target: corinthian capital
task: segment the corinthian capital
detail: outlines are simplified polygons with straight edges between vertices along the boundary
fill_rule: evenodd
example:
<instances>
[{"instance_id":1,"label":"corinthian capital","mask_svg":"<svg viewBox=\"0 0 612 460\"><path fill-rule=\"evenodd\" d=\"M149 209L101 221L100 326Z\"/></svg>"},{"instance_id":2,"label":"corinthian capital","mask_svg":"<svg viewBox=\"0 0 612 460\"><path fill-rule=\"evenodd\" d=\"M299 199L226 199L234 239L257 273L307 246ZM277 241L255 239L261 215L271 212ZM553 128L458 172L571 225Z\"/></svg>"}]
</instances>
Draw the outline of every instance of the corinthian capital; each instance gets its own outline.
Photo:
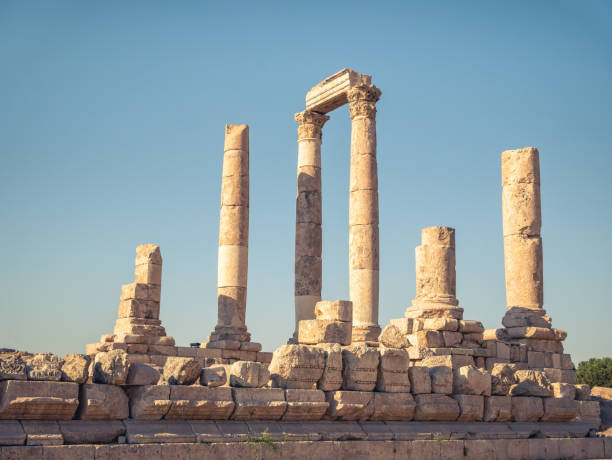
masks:
<instances>
[{"instance_id":1,"label":"corinthian capital","mask_svg":"<svg viewBox=\"0 0 612 460\"><path fill-rule=\"evenodd\" d=\"M354 118L358 116L364 116L370 118L374 118L376 113L375 103L379 100L381 93L380 89L373 85L362 84L349 89L347 96L349 103L350 118Z\"/></svg>"},{"instance_id":2,"label":"corinthian capital","mask_svg":"<svg viewBox=\"0 0 612 460\"><path fill-rule=\"evenodd\" d=\"M322 133L322 127L329 118L329 116L310 110L306 110L295 114L295 119L298 123L298 136L300 139L309 138L314 138L321 139Z\"/></svg>"}]
</instances>

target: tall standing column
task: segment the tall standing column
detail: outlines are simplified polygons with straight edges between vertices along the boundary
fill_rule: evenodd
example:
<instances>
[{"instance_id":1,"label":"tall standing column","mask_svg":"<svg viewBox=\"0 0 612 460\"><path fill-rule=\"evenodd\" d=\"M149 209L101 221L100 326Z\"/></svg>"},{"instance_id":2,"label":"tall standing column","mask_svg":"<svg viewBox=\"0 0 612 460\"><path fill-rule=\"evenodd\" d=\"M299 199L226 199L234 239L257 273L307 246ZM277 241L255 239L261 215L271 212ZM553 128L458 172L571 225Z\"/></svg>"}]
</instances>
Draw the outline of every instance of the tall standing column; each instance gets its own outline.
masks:
<instances>
[{"instance_id":1,"label":"tall standing column","mask_svg":"<svg viewBox=\"0 0 612 460\"><path fill-rule=\"evenodd\" d=\"M295 326L294 339L297 339L298 324L300 320L315 319L314 308L316 303L321 300L322 276L322 237L321 154L322 126L330 117L314 111L307 110L294 115L298 125L298 155L297 178L296 217L295 248Z\"/></svg>"},{"instance_id":2,"label":"tall standing column","mask_svg":"<svg viewBox=\"0 0 612 460\"><path fill-rule=\"evenodd\" d=\"M249 129L247 125L226 125L223 165L221 199L218 260L218 322L206 345L209 348L245 348L245 343L250 341L250 335L247 331L245 320L247 287L249 214Z\"/></svg>"},{"instance_id":3,"label":"tall standing column","mask_svg":"<svg viewBox=\"0 0 612 460\"><path fill-rule=\"evenodd\" d=\"M352 87L348 92L349 109L351 120L350 196L349 203L349 267L350 299L353 303L353 342L377 341L380 331L378 323L379 295L379 238L378 187L376 151L376 102L380 99L381 91L373 85L362 84Z\"/></svg>"}]
</instances>

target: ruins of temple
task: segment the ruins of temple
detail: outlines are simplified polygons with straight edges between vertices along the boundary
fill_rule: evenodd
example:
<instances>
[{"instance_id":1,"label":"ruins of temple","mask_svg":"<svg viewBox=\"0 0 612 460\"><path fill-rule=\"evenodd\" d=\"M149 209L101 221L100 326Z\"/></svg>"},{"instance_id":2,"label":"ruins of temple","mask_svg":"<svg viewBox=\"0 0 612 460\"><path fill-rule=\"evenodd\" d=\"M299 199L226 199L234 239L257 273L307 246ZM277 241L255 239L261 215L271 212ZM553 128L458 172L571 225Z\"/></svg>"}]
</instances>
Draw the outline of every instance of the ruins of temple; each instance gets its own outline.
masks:
<instances>
[{"instance_id":1,"label":"ruins of temple","mask_svg":"<svg viewBox=\"0 0 612 460\"><path fill-rule=\"evenodd\" d=\"M84 354L60 356L0 351L0 458L230 458L373 458L612 458L612 438L597 436L611 394L576 383L573 360L562 348L567 332L554 328L544 309L539 153L533 146L501 153L502 215L507 306L499 328L485 329L481 322L467 319L456 295L455 228L444 226L422 228L420 245L415 250L416 294L402 316L385 325L379 325L379 242L376 103L382 95L369 76L345 68L307 91L305 109L294 116L298 124L294 307L295 327L287 343L268 353L252 340L246 324L249 227L249 126L225 125L218 254L217 325L204 342L178 347L161 322L162 257L159 245L145 244L136 247L134 282L122 286L114 331L103 331L100 341L87 345ZM321 173L322 129L331 112L347 103L351 119L349 209L349 300L322 300L322 206Z\"/></svg>"}]
</instances>

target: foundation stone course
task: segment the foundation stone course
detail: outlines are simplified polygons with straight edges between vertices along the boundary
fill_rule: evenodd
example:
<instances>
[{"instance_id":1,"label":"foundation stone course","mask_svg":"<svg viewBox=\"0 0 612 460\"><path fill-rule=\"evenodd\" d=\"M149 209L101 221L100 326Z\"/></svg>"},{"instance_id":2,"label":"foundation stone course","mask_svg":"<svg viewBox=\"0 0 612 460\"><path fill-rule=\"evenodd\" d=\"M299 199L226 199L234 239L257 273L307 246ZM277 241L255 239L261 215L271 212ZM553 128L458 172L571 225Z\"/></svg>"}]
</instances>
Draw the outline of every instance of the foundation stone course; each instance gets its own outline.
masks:
<instances>
[{"instance_id":1,"label":"foundation stone course","mask_svg":"<svg viewBox=\"0 0 612 460\"><path fill-rule=\"evenodd\" d=\"M121 387L112 385L90 384L83 384L80 388L79 398L80 402L77 412L77 418L84 420L117 420L129 418L129 401L127 395Z\"/></svg>"},{"instance_id":2,"label":"foundation stone course","mask_svg":"<svg viewBox=\"0 0 612 460\"><path fill-rule=\"evenodd\" d=\"M414 420L423 421L452 421L457 419L460 414L460 409L456 400L448 396L439 394L419 394L415 396L416 408Z\"/></svg>"},{"instance_id":3,"label":"foundation stone course","mask_svg":"<svg viewBox=\"0 0 612 460\"><path fill-rule=\"evenodd\" d=\"M377 371L379 364L380 355L377 349L369 347L363 343L359 343L344 348L342 353L343 361L343 384L342 388L346 390L363 391L373 391L376 385L377 379Z\"/></svg>"},{"instance_id":4,"label":"foundation stone course","mask_svg":"<svg viewBox=\"0 0 612 460\"><path fill-rule=\"evenodd\" d=\"M78 397L79 387L77 383L63 382L39 381L8 380L0 382L0 419L44 419L59 420L72 419L75 413L79 403Z\"/></svg>"}]
</instances>

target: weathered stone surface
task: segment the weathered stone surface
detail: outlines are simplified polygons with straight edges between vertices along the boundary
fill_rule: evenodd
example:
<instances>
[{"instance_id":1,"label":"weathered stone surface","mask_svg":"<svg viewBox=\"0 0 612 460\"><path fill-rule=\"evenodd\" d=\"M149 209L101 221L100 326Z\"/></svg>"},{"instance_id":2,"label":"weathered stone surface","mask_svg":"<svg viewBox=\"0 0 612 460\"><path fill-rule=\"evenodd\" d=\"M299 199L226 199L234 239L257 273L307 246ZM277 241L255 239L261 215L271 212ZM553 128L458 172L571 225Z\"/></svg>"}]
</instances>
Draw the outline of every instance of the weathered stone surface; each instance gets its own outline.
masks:
<instances>
[{"instance_id":1,"label":"weathered stone surface","mask_svg":"<svg viewBox=\"0 0 612 460\"><path fill-rule=\"evenodd\" d=\"M128 300L121 300L119 304L117 318L138 318L159 319L160 305L159 301L130 299Z\"/></svg>"},{"instance_id":2,"label":"weathered stone surface","mask_svg":"<svg viewBox=\"0 0 612 460\"><path fill-rule=\"evenodd\" d=\"M95 444L116 442L117 438L125 434L125 427L121 421L116 420L96 421L74 420L58 421L60 431L66 444Z\"/></svg>"},{"instance_id":3,"label":"weathered stone surface","mask_svg":"<svg viewBox=\"0 0 612 460\"><path fill-rule=\"evenodd\" d=\"M79 383L85 383L89 376L89 367L91 363L91 359L89 356L82 354L67 354L64 358L61 368L61 374L62 372L61 380L64 381Z\"/></svg>"},{"instance_id":4,"label":"weathered stone surface","mask_svg":"<svg viewBox=\"0 0 612 460\"><path fill-rule=\"evenodd\" d=\"M542 399L537 397L519 396L521 397L512 397L512 420L516 422L536 422L544 415L544 411Z\"/></svg>"},{"instance_id":5,"label":"weathered stone surface","mask_svg":"<svg viewBox=\"0 0 612 460\"><path fill-rule=\"evenodd\" d=\"M550 384L552 389L554 398L567 398L572 400L576 399L576 386L571 384L558 382L554 382Z\"/></svg>"},{"instance_id":6,"label":"weathered stone surface","mask_svg":"<svg viewBox=\"0 0 612 460\"><path fill-rule=\"evenodd\" d=\"M121 385L126 382L129 368L126 351L121 350L111 350L113 351L99 353L95 356L93 366L93 374L92 379L94 383L100 383L114 385Z\"/></svg>"},{"instance_id":7,"label":"weathered stone surface","mask_svg":"<svg viewBox=\"0 0 612 460\"><path fill-rule=\"evenodd\" d=\"M410 361L409 356L407 351L403 349L380 347L380 357L376 388L377 391L394 393L398 392L403 393L409 393L411 387L408 373L408 369Z\"/></svg>"},{"instance_id":8,"label":"weathered stone surface","mask_svg":"<svg viewBox=\"0 0 612 460\"><path fill-rule=\"evenodd\" d=\"M158 369L152 365L144 363L132 363L129 367L128 375L126 381L126 385L156 385L160 379L161 375Z\"/></svg>"},{"instance_id":9,"label":"weathered stone surface","mask_svg":"<svg viewBox=\"0 0 612 460\"><path fill-rule=\"evenodd\" d=\"M443 347L445 346L444 337L442 333L438 331L424 330L416 332L416 345L422 347L432 348Z\"/></svg>"},{"instance_id":10,"label":"weathered stone surface","mask_svg":"<svg viewBox=\"0 0 612 460\"><path fill-rule=\"evenodd\" d=\"M0 382L0 419L48 419L57 420L72 419L79 403L78 398L79 387L77 383L63 382L8 380Z\"/></svg>"},{"instance_id":11,"label":"weathered stone surface","mask_svg":"<svg viewBox=\"0 0 612 460\"><path fill-rule=\"evenodd\" d=\"M313 320L300 320L298 326L298 342L302 344L308 344L313 345L321 343L338 343L342 345L350 345L352 338L352 323L350 322L315 319Z\"/></svg>"},{"instance_id":12,"label":"weathered stone surface","mask_svg":"<svg viewBox=\"0 0 612 460\"><path fill-rule=\"evenodd\" d=\"M408 342L406 338L396 326L392 325L387 325L382 331L377 341L382 345L389 348L406 348L409 346Z\"/></svg>"},{"instance_id":13,"label":"weathered stone surface","mask_svg":"<svg viewBox=\"0 0 612 460\"><path fill-rule=\"evenodd\" d=\"M325 398L325 393L319 390L287 389L285 392L285 398L287 402L287 410L283 416L283 420L320 420L326 412L329 405Z\"/></svg>"},{"instance_id":14,"label":"weathered stone surface","mask_svg":"<svg viewBox=\"0 0 612 460\"><path fill-rule=\"evenodd\" d=\"M439 318L428 318L424 320L423 328L424 330L443 331L457 331L459 327L459 320L452 318L441 317Z\"/></svg>"},{"instance_id":15,"label":"weathered stone surface","mask_svg":"<svg viewBox=\"0 0 612 460\"><path fill-rule=\"evenodd\" d=\"M233 388L232 390L234 399L236 406L231 418L234 420L279 420L284 414L288 405L285 399L284 389L243 388Z\"/></svg>"},{"instance_id":16,"label":"weathered stone surface","mask_svg":"<svg viewBox=\"0 0 612 460\"><path fill-rule=\"evenodd\" d=\"M554 395L551 389L551 384L548 378L544 372L533 370L517 370L515 373L515 378L516 384L511 386L509 395L514 396L527 396L550 397Z\"/></svg>"},{"instance_id":17,"label":"weathered stone surface","mask_svg":"<svg viewBox=\"0 0 612 460\"><path fill-rule=\"evenodd\" d=\"M316 319L333 321L352 322L353 320L353 306L351 301L339 300L333 301L320 301L315 304L315 315Z\"/></svg>"},{"instance_id":18,"label":"weathered stone surface","mask_svg":"<svg viewBox=\"0 0 612 460\"><path fill-rule=\"evenodd\" d=\"M130 284L122 285L121 296L121 300L129 300L133 299L138 300L160 302L161 286L153 284L132 283Z\"/></svg>"},{"instance_id":19,"label":"weathered stone surface","mask_svg":"<svg viewBox=\"0 0 612 460\"><path fill-rule=\"evenodd\" d=\"M451 394L453 391L453 369L448 366L434 366L429 369L430 373L431 381L431 390L433 393L444 394Z\"/></svg>"},{"instance_id":20,"label":"weathered stone surface","mask_svg":"<svg viewBox=\"0 0 612 460\"><path fill-rule=\"evenodd\" d=\"M270 379L270 373L265 365L261 363L246 361L236 361L231 366L229 370L230 376L230 385L233 387L258 388L267 384Z\"/></svg>"},{"instance_id":21,"label":"weathered stone surface","mask_svg":"<svg viewBox=\"0 0 612 460\"><path fill-rule=\"evenodd\" d=\"M578 403L572 399L554 397L556 398L543 398L544 413L541 419L542 421L553 422L559 422L570 421L576 418L578 414Z\"/></svg>"},{"instance_id":22,"label":"weathered stone surface","mask_svg":"<svg viewBox=\"0 0 612 460\"><path fill-rule=\"evenodd\" d=\"M485 397L484 408L484 415L483 420L486 422L505 422L510 420L512 416L512 402L510 396L491 396Z\"/></svg>"},{"instance_id":23,"label":"weathered stone surface","mask_svg":"<svg viewBox=\"0 0 612 460\"><path fill-rule=\"evenodd\" d=\"M591 387L589 385L583 384L576 384L575 386L574 384L575 390L575 399L577 400L586 401L590 400Z\"/></svg>"},{"instance_id":24,"label":"weathered stone surface","mask_svg":"<svg viewBox=\"0 0 612 460\"><path fill-rule=\"evenodd\" d=\"M326 399L329 404L327 411L327 418L334 420L366 420L371 416L374 410L374 393L363 391L334 391L330 392L326 392Z\"/></svg>"},{"instance_id":25,"label":"weathered stone surface","mask_svg":"<svg viewBox=\"0 0 612 460\"><path fill-rule=\"evenodd\" d=\"M460 333L461 332L442 331L443 338L445 345L445 347L452 347L459 346L459 344L461 344L464 337L464 334Z\"/></svg>"},{"instance_id":26,"label":"weathered stone surface","mask_svg":"<svg viewBox=\"0 0 612 460\"><path fill-rule=\"evenodd\" d=\"M60 381L62 376L61 369L62 362L59 357L50 353L41 353L34 356L27 360L26 365L28 380L49 381Z\"/></svg>"},{"instance_id":27,"label":"weathered stone surface","mask_svg":"<svg viewBox=\"0 0 612 460\"><path fill-rule=\"evenodd\" d=\"M27 380L26 364L22 357L18 355L13 354L8 356L0 357L0 380Z\"/></svg>"},{"instance_id":28,"label":"weathered stone surface","mask_svg":"<svg viewBox=\"0 0 612 460\"><path fill-rule=\"evenodd\" d=\"M160 422L132 420L129 419L124 422L126 427L126 435L128 443L132 444L167 443L192 443L196 442L196 437L190 425L186 422L173 420ZM155 455L150 454L145 458L162 458L160 454Z\"/></svg>"},{"instance_id":29,"label":"weathered stone surface","mask_svg":"<svg viewBox=\"0 0 612 460\"><path fill-rule=\"evenodd\" d=\"M464 333L483 333L485 329L484 328L481 322L477 321L467 320L459 320L459 332Z\"/></svg>"},{"instance_id":30,"label":"weathered stone surface","mask_svg":"<svg viewBox=\"0 0 612 460\"><path fill-rule=\"evenodd\" d=\"M474 360L472 356L455 354L451 355L446 353L445 355L439 356L433 355L424 357L421 365L429 367L442 366L452 367L454 369L464 366L474 365Z\"/></svg>"},{"instance_id":31,"label":"weathered stone surface","mask_svg":"<svg viewBox=\"0 0 612 460\"><path fill-rule=\"evenodd\" d=\"M216 387L228 384L228 378L226 368L224 365L214 365L202 369L200 377L200 384L210 387Z\"/></svg>"},{"instance_id":32,"label":"weathered stone surface","mask_svg":"<svg viewBox=\"0 0 612 460\"><path fill-rule=\"evenodd\" d=\"M460 421L482 421L484 410L484 396L470 395L461 395L452 395L452 398L458 402L460 410L460 414L457 420Z\"/></svg>"},{"instance_id":33,"label":"weathered stone surface","mask_svg":"<svg viewBox=\"0 0 612 460\"><path fill-rule=\"evenodd\" d=\"M275 350L272 361L268 367L274 386L281 388L298 389L305 389L310 390L316 388L318 382L322 376L325 366L325 352L322 348L291 344L289 345L284 345Z\"/></svg>"},{"instance_id":34,"label":"weathered stone surface","mask_svg":"<svg viewBox=\"0 0 612 460\"><path fill-rule=\"evenodd\" d=\"M388 393L374 392L374 410L370 418L372 420L411 420L413 419L416 406L413 396L409 393Z\"/></svg>"},{"instance_id":35,"label":"weathered stone surface","mask_svg":"<svg viewBox=\"0 0 612 460\"><path fill-rule=\"evenodd\" d=\"M57 421L45 420L23 420L22 423L26 436L26 445L31 446L44 446L61 445L64 441Z\"/></svg>"},{"instance_id":36,"label":"weathered stone surface","mask_svg":"<svg viewBox=\"0 0 612 460\"><path fill-rule=\"evenodd\" d=\"M77 418L84 420L110 420L125 419L129 417L129 411L128 398L123 389L119 386L95 384L83 384L80 388L79 399L80 403L77 412Z\"/></svg>"},{"instance_id":37,"label":"weathered stone surface","mask_svg":"<svg viewBox=\"0 0 612 460\"><path fill-rule=\"evenodd\" d=\"M322 344L318 346L325 351L325 366L321 378L318 383L318 389L325 391L333 391L338 390L342 387L343 379L342 374L343 368L342 349L339 344Z\"/></svg>"},{"instance_id":38,"label":"weathered stone surface","mask_svg":"<svg viewBox=\"0 0 612 460\"><path fill-rule=\"evenodd\" d=\"M424 394L431 393L431 378L429 368L424 366L414 366L408 368L408 372L411 385L411 390L413 394Z\"/></svg>"},{"instance_id":39,"label":"weathered stone surface","mask_svg":"<svg viewBox=\"0 0 612 460\"><path fill-rule=\"evenodd\" d=\"M485 371L472 366L463 366L454 370L454 374L453 393L457 394L478 395L491 396L491 374Z\"/></svg>"},{"instance_id":40,"label":"weathered stone surface","mask_svg":"<svg viewBox=\"0 0 612 460\"><path fill-rule=\"evenodd\" d=\"M439 394L419 394L415 396L416 404L417 404L414 419L421 421L452 421L457 419L460 414L460 409L456 400L448 396Z\"/></svg>"},{"instance_id":41,"label":"weathered stone surface","mask_svg":"<svg viewBox=\"0 0 612 460\"><path fill-rule=\"evenodd\" d=\"M7 445L23 445L26 439L26 435L21 424L15 420L0 420L0 446Z\"/></svg>"},{"instance_id":42,"label":"weathered stone surface","mask_svg":"<svg viewBox=\"0 0 612 460\"><path fill-rule=\"evenodd\" d=\"M579 413L577 418L581 421L585 421L592 422L598 424L601 422L600 411L600 403L597 401L577 401L579 405L578 407Z\"/></svg>"},{"instance_id":43,"label":"weathered stone surface","mask_svg":"<svg viewBox=\"0 0 612 460\"><path fill-rule=\"evenodd\" d=\"M201 367L200 363L196 359L187 357L168 357L163 368L163 377L164 381L171 385L191 385L200 377Z\"/></svg>"},{"instance_id":44,"label":"weathered stone surface","mask_svg":"<svg viewBox=\"0 0 612 460\"><path fill-rule=\"evenodd\" d=\"M510 388L515 382L514 369L510 365L503 363L495 363L491 372L491 394L504 396L509 394Z\"/></svg>"},{"instance_id":45,"label":"weathered stone surface","mask_svg":"<svg viewBox=\"0 0 612 460\"><path fill-rule=\"evenodd\" d=\"M377 349L367 347L364 343L360 343L343 348L343 389L347 390L364 391L371 391L375 388L377 379L377 371L379 363L379 353Z\"/></svg>"},{"instance_id":46,"label":"weathered stone surface","mask_svg":"<svg viewBox=\"0 0 612 460\"><path fill-rule=\"evenodd\" d=\"M230 388L220 388L206 387L195 385L190 386L176 385L170 385L170 395L171 405L164 418L167 419L208 419L227 420L232 413L235 407Z\"/></svg>"},{"instance_id":47,"label":"weathered stone surface","mask_svg":"<svg viewBox=\"0 0 612 460\"><path fill-rule=\"evenodd\" d=\"M134 419L149 420L160 420L168 411L171 405L170 396L170 385L145 385L147 386L129 388L128 392L130 411L130 417Z\"/></svg>"}]
</instances>

